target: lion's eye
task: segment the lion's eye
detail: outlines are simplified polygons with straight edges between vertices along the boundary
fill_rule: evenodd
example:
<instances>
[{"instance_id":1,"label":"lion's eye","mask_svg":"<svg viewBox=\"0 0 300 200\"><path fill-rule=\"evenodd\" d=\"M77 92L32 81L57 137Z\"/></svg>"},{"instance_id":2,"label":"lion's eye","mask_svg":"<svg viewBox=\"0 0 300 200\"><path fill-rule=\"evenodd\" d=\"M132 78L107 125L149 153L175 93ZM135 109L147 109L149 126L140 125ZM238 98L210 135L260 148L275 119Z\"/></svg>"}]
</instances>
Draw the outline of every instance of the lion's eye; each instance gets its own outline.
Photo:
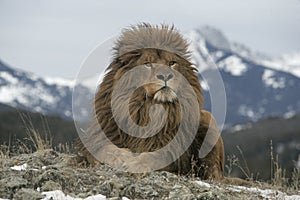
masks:
<instances>
[{"instance_id":1,"label":"lion's eye","mask_svg":"<svg viewBox=\"0 0 300 200\"><path fill-rule=\"evenodd\" d=\"M169 67L174 67L175 66L177 62L175 61L170 61L169 63Z\"/></svg>"},{"instance_id":2,"label":"lion's eye","mask_svg":"<svg viewBox=\"0 0 300 200\"><path fill-rule=\"evenodd\" d=\"M152 67L152 63L151 62L147 62L143 64L146 65L144 66L151 68Z\"/></svg>"}]
</instances>

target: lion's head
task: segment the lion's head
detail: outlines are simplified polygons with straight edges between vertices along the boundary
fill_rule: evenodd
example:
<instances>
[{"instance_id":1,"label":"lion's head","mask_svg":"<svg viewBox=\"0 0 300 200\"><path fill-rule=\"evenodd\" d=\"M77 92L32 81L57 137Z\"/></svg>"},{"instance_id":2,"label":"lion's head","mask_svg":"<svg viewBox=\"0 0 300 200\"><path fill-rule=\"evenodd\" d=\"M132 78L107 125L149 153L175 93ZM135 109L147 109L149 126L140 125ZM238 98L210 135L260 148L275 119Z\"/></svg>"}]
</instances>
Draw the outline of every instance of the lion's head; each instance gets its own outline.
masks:
<instances>
[{"instance_id":1,"label":"lion's head","mask_svg":"<svg viewBox=\"0 0 300 200\"><path fill-rule=\"evenodd\" d=\"M121 35L114 48L115 52L112 64L111 63L95 97L95 110L98 121L107 137L118 147L125 147L130 149L134 152L152 151L160 148L169 142L174 136L180 124L181 114L178 98L184 98L187 102L195 96L199 105L191 105L200 110L202 106L202 92L195 69L189 59L188 44L174 28L165 26L160 27L144 24L127 30ZM145 132L147 136L139 138L126 133L116 122L116 119L113 113L113 108L117 107L119 118L127 126L132 119L135 125L146 126L151 122L151 118L150 114L152 105L162 105L167 112L167 121L162 120L161 111L153 109L152 116L156 117L155 124L151 125L159 128L159 132L155 136L149 137L149 133ZM190 91L186 86L186 81L190 85L193 91ZM128 105L124 104L129 93ZM129 115L127 112L127 107L129 107Z\"/></svg>"},{"instance_id":2,"label":"lion's head","mask_svg":"<svg viewBox=\"0 0 300 200\"><path fill-rule=\"evenodd\" d=\"M122 80L122 84L131 84L131 87L136 87L138 83L142 88L142 90L137 90L141 95L145 95L146 98L152 100L157 103L174 103L181 88L182 79L190 80L189 81L191 85L198 78L195 74L195 69L189 61L171 52L160 49L147 48L145 49L139 49L125 54L118 58L116 63L111 66L111 71L115 72L113 77L114 79L114 83L118 82L126 73L127 75L126 80L130 80L128 83ZM194 85L196 92L201 92L199 85ZM117 91L120 93L123 91Z\"/></svg>"}]
</instances>

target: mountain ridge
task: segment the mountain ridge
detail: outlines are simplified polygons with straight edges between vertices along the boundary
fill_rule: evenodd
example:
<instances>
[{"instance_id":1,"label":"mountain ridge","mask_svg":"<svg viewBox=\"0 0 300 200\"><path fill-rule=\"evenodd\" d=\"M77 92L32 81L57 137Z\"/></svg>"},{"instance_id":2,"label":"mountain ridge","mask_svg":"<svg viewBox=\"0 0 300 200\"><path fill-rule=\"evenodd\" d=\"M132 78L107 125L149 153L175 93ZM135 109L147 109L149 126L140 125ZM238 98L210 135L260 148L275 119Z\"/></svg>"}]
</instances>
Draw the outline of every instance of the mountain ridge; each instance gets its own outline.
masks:
<instances>
[{"instance_id":1,"label":"mountain ridge","mask_svg":"<svg viewBox=\"0 0 300 200\"><path fill-rule=\"evenodd\" d=\"M206 27L192 30L187 35L191 43L190 49L193 51L192 60L199 69L199 75L201 84L204 90L205 102L205 108L211 111L211 106L208 82L212 82L215 80L201 80L201 73L208 72L213 70L212 66L216 66L223 80L227 97L227 116L225 124L230 125L252 121L271 116L290 114L291 115L300 112L300 100L298 100L300 95L300 74L296 74L297 70L289 71L290 66L284 66L280 69L263 61L270 59L258 53L253 53L247 46L237 43L231 42L222 32L217 29L206 26ZM37 76L32 73L9 67L0 60L0 102L17 108L53 115L59 115L66 119L72 119L72 92L75 81L66 81L62 79L45 78ZM82 86L82 95L87 95L92 92L86 87ZM297 66L297 53L292 64Z\"/></svg>"}]
</instances>

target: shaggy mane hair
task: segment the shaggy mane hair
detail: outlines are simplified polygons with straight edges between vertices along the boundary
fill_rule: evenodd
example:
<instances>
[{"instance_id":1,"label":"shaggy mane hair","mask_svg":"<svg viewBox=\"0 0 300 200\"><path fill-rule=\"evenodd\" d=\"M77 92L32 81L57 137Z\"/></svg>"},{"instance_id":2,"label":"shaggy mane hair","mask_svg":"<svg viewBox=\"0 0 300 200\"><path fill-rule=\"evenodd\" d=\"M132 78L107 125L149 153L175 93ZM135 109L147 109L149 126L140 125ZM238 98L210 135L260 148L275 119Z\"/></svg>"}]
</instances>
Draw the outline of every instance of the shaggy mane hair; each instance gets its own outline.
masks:
<instances>
[{"instance_id":1,"label":"shaggy mane hair","mask_svg":"<svg viewBox=\"0 0 300 200\"><path fill-rule=\"evenodd\" d=\"M174 53L186 59L189 59L191 54L188 50L189 44L175 28L174 26L162 25L161 26L157 25L152 25L145 23L134 26L130 26L132 27L124 30L119 38L116 43L113 49L114 51L114 58L117 58L128 52L139 49L145 49L150 48L155 49L159 49Z\"/></svg>"}]
</instances>

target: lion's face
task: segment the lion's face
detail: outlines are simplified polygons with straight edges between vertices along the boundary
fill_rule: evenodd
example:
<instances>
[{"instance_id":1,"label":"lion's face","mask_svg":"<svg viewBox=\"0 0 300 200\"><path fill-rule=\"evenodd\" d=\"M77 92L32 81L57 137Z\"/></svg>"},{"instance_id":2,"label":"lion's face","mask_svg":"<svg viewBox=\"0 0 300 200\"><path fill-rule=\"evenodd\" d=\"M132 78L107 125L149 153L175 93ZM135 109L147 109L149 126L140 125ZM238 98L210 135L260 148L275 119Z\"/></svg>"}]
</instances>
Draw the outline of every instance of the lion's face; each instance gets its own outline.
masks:
<instances>
[{"instance_id":1,"label":"lion's face","mask_svg":"<svg viewBox=\"0 0 300 200\"><path fill-rule=\"evenodd\" d=\"M119 68L114 78L116 80L120 79L125 73L132 69L135 71L134 76L128 77L133 85L136 82L142 83L142 87L147 98L152 99L156 102L161 103L170 103L174 102L177 98L177 93L180 88L184 74L183 72L187 70L186 68L191 65L188 61L175 54L163 50L153 49L142 49L123 55L120 59L125 63L125 66Z\"/></svg>"}]
</instances>

